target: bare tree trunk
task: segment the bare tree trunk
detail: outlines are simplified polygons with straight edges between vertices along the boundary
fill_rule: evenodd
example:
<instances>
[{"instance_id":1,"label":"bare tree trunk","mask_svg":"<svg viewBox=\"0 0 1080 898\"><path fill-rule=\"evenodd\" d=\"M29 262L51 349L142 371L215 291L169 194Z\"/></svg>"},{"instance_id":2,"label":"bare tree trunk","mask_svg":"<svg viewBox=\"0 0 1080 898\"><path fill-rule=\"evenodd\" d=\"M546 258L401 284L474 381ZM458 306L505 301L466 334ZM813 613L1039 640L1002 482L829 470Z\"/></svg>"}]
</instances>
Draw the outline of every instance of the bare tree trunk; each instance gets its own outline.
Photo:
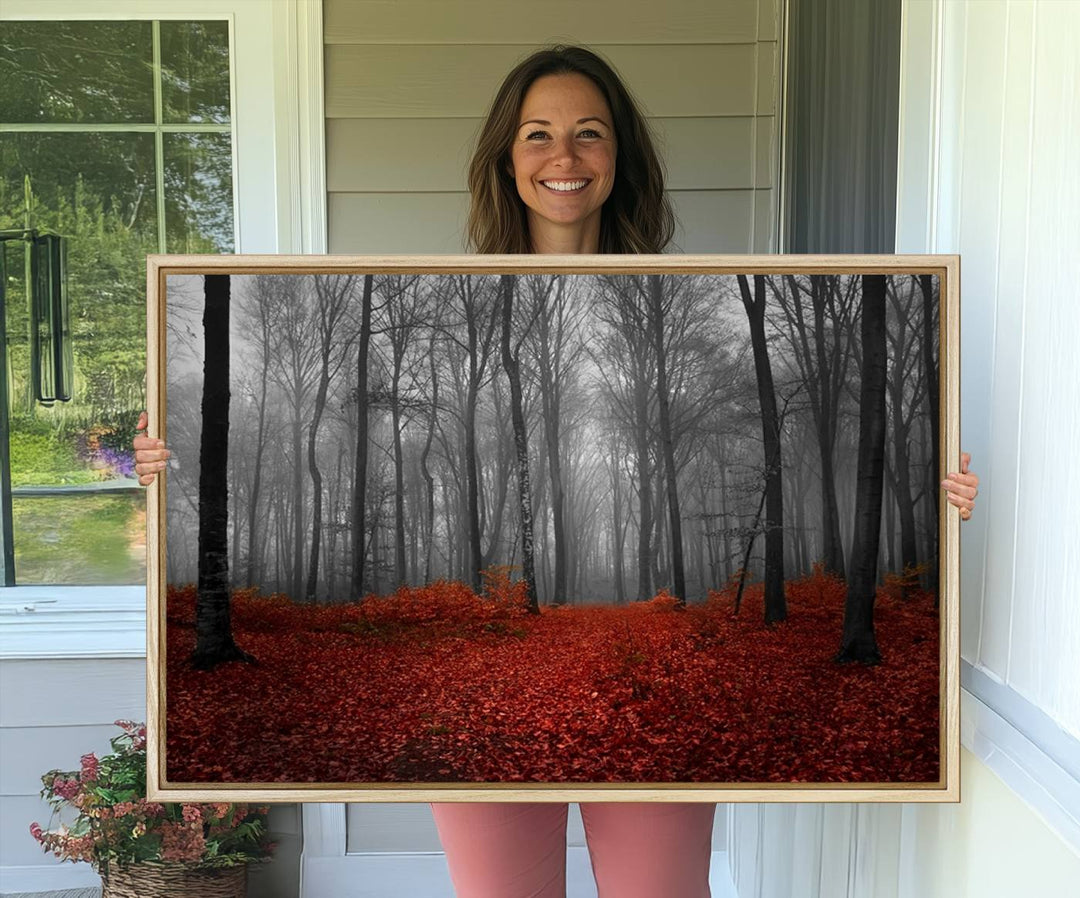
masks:
<instances>
[{"instance_id":1,"label":"bare tree trunk","mask_svg":"<svg viewBox=\"0 0 1080 898\"><path fill-rule=\"evenodd\" d=\"M935 301L932 275L920 275L919 281L923 302L923 323L922 344L923 366L927 384L927 394L930 411L932 449L933 523L930 533L931 551L930 556L929 587L935 595L935 610L939 607L938 591L940 498L941 494L938 484L945 474L941 469L940 454L939 389L938 367L935 358L935 350L937 343L936 311L940 311L940 301Z\"/></svg>"},{"instance_id":2,"label":"bare tree trunk","mask_svg":"<svg viewBox=\"0 0 1080 898\"><path fill-rule=\"evenodd\" d=\"M205 304L203 321L205 346L200 449L198 559L198 580L196 610L196 645L190 660L196 669L210 669L232 660L255 661L235 645L231 629L231 594L229 584L228 543L228 483L227 478L230 389L229 352L229 325L230 279L228 275L205 275Z\"/></svg>"},{"instance_id":3,"label":"bare tree trunk","mask_svg":"<svg viewBox=\"0 0 1080 898\"><path fill-rule=\"evenodd\" d=\"M765 293L764 276L754 275L754 292L752 297L746 275L737 275L738 282L749 321L761 412L765 460L765 622L770 623L785 619L787 614L784 586L783 558L784 554L782 470L779 418L764 329Z\"/></svg>"},{"instance_id":4,"label":"bare tree trunk","mask_svg":"<svg viewBox=\"0 0 1080 898\"><path fill-rule=\"evenodd\" d=\"M405 542L405 526L403 457L401 433L402 427L398 391L398 371L395 370L391 391L391 415L393 436L395 492L394 498L395 520L395 580L398 587L407 583Z\"/></svg>"},{"instance_id":5,"label":"bare tree trunk","mask_svg":"<svg viewBox=\"0 0 1080 898\"><path fill-rule=\"evenodd\" d=\"M354 483L351 507L352 555L350 592L353 599L359 599L363 591L365 551L365 530L368 442L368 359L371 330L373 275L365 275L362 297L361 326L358 340L357 415L358 429L354 466Z\"/></svg>"},{"instance_id":6,"label":"bare tree trunk","mask_svg":"<svg viewBox=\"0 0 1080 898\"><path fill-rule=\"evenodd\" d=\"M438 382L435 358L435 334L431 335L428 348L431 383L431 412L428 423L428 432L420 460L421 472L425 482L426 510L425 532L424 536L425 546L424 583L431 583L431 568L434 533L434 479L428 467L428 461L436 427L438 406Z\"/></svg>"},{"instance_id":7,"label":"bare tree trunk","mask_svg":"<svg viewBox=\"0 0 1080 898\"><path fill-rule=\"evenodd\" d=\"M637 562L638 573L637 596L638 601L648 601L652 596L651 553L653 521L651 464L649 455L648 432L647 386L644 382L635 384L635 407L636 417L635 424L637 477L639 489L639 523Z\"/></svg>"},{"instance_id":8,"label":"bare tree trunk","mask_svg":"<svg viewBox=\"0 0 1080 898\"><path fill-rule=\"evenodd\" d=\"M292 486L293 506L293 547L291 596L298 600L303 594L304 522L305 518L302 459L303 453L302 426L301 419L302 411L298 399L294 402L292 427L293 455Z\"/></svg>"},{"instance_id":9,"label":"bare tree trunk","mask_svg":"<svg viewBox=\"0 0 1080 898\"><path fill-rule=\"evenodd\" d=\"M881 658L874 635L873 614L877 580L877 563L881 526L886 418L887 351L886 344L886 283L884 275L864 275L861 331L863 367L860 397L860 428L854 536L852 552L852 573L847 591L841 648L834 660L838 662L859 661L868 664L880 663Z\"/></svg>"},{"instance_id":10,"label":"bare tree trunk","mask_svg":"<svg viewBox=\"0 0 1080 898\"><path fill-rule=\"evenodd\" d=\"M256 529L258 522L258 502L260 494L262 469L265 446L265 414L267 397L268 360L269 352L267 344L264 340L264 359L261 374L260 396L258 402L259 411L254 462L254 472L248 511L248 534L249 548L245 583L248 588L253 586L259 558L261 554Z\"/></svg>"},{"instance_id":11,"label":"bare tree trunk","mask_svg":"<svg viewBox=\"0 0 1080 898\"><path fill-rule=\"evenodd\" d=\"M623 521L623 502L619 474L619 460L617 446L613 443L612 447L611 470L613 506L614 563L615 593L616 604L625 605L627 600L624 577L624 555L625 525Z\"/></svg>"},{"instance_id":12,"label":"bare tree trunk","mask_svg":"<svg viewBox=\"0 0 1080 898\"><path fill-rule=\"evenodd\" d=\"M657 356L657 392L659 408L661 444L665 465L671 547L673 591L679 607L685 607L686 597L681 515L678 495L668 387L667 356L664 340L664 322L662 281L660 275L650 275L648 279L654 345Z\"/></svg>"},{"instance_id":13,"label":"bare tree trunk","mask_svg":"<svg viewBox=\"0 0 1080 898\"><path fill-rule=\"evenodd\" d=\"M312 514L310 557L305 595L305 601L312 602L317 601L317 588L320 565L320 554L322 526L322 477L317 465L316 454L318 428L325 406L329 377L324 375L320 380L312 421L309 427L307 453L308 469L312 484L313 509Z\"/></svg>"},{"instance_id":14,"label":"bare tree trunk","mask_svg":"<svg viewBox=\"0 0 1080 898\"><path fill-rule=\"evenodd\" d=\"M501 279L501 291L503 295L502 328L502 361L509 382L511 394L511 408L518 473L522 561L523 573L526 586L527 606L530 613L540 614L534 570L532 504L530 487L527 433L522 404L522 391L518 357L511 347L511 330L516 279L513 275L503 275Z\"/></svg>"},{"instance_id":15,"label":"bare tree trunk","mask_svg":"<svg viewBox=\"0 0 1080 898\"><path fill-rule=\"evenodd\" d=\"M481 374L478 368L478 336L475 323L471 318L467 321L469 345L469 378L466 405L465 432L465 457L467 472L468 543L470 564L469 577L473 590L479 592L481 585L481 571L483 567L480 526L478 467L476 440L476 418L479 386Z\"/></svg>"}]
</instances>

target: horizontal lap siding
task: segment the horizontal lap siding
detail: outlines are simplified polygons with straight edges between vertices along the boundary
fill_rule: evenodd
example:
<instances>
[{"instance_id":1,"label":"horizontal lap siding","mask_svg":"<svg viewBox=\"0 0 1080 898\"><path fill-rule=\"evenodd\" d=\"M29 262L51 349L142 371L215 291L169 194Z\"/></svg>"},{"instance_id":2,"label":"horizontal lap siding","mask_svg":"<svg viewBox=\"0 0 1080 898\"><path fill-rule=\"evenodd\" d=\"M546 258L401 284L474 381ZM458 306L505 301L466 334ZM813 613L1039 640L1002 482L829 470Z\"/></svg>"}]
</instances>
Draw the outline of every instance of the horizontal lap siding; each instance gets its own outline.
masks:
<instances>
[{"instance_id":1,"label":"horizontal lap siding","mask_svg":"<svg viewBox=\"0 0 1080 898\"><path fill-rule=\"evenodd\" d=\"M555 3L544 5L541 25L533 4L484 2L447 4L434 0L379 2L328 0L324 7L329 251L344 253L461 253L467 207L466 170L475 140L494 90L509 69L538 45L559 41L588 43L612 61L647 111L668 171L668 184L679 221L675 242L681 252L775 251L776 156L779 61L776 6L771 0L732 3L678 2L664 6L645 2ZM545 32L550 23L573 22L573 33Z\"/></svg>"},{"instance_id":2,"label":"horizontal lap siding","mask_svg":"<svg viewBox=\"0 0 1080 898\"><path fill-rule=\"evenodd\" d=\"M662 4L652 0L629 0L583 3L578 0L549 0L540 7L532 0L460 0L451 4L441 0L328 0L324 5L324 33L328 44L515 44L533 46L540 42L563 40L593 45L606 44L729 43L752 42L758 38L759 18L763 29L771 28L770 4L752 0L670 0Z\"/></svg>"},{"instance_id":3,"label":"horizontal lap siding","mask_svg":"<svg viewBox=\"0 0 1080 898\"><path fill-rule=\"evenodd\" d=\"M0 660L4 699L0 707L0 840L0 867L45 865L52 862L29 835L29 824L35 820L45 826L49 820L51 809L40 797L41 775L51 769L78 770L81 756L92 751L101 754L110 752L109 739L121 732L111 724L117 719L144 720L146 715L145 659L85 659L59 660Z\"/></svg>"}]
</instances>

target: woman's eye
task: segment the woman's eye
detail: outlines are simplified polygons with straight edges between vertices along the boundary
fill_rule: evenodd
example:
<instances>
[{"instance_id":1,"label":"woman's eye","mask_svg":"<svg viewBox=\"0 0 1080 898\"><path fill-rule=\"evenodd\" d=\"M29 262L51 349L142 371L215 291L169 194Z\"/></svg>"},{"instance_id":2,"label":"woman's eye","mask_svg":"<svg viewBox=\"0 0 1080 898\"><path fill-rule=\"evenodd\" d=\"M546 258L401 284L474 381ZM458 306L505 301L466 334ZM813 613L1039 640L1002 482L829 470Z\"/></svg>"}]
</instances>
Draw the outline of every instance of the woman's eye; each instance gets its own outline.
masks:
<instances>
[{"instance_id":1,"label":"woman's eye","mask_svg":"<svg viewBox=\"0 0 1080 898\"><path fill-rule=\"evenodd\" d=\"M548 137L547 132L543 131L533 131L526 134L526 139L529 140L544 139Z\"/></svg>"},{"instance_id":2,"label":"woman's eye","mask_svg":"<svg viewBox=\"0 0 1080 898\"><path fill-rule=\"evenodd\" d=\"M580 137L596 138L600 138L602 135L597 131L593 129L586 129L579 133Z\"/></svg>"}]
</instances>

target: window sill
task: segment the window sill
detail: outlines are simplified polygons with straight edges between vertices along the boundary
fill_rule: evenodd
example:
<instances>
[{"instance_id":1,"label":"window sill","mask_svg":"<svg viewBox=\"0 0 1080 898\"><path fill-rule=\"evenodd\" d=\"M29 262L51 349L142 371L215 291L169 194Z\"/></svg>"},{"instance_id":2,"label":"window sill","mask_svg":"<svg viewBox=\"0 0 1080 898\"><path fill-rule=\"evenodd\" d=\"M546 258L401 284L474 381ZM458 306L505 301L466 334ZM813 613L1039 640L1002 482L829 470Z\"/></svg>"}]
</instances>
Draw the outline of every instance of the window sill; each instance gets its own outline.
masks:
<instances>
[{"instance_id":1,"label":"window sill","mask_svg":"<svg viewBox=\"0 0 1080 898\"><path fill-rule=\"evenodd\" d=\"M146 657L146 592L144 586L42 586L14 586L0 590L0 659L119 658Z\"/></svg>"}]
</instances>

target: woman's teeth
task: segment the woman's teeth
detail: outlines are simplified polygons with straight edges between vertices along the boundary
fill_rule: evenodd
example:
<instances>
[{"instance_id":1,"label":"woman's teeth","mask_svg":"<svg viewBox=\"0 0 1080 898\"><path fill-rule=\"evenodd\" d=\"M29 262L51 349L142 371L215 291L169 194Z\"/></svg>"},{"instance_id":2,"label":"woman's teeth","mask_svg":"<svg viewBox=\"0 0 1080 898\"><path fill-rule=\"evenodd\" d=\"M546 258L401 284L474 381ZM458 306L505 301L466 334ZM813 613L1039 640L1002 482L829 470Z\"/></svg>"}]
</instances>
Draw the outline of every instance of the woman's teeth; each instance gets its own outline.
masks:
<instances>
[{"instance_id":1,"label":"woman's teeth","mask_svg":"<svg viewBox=\"0 0 1080 898\"><path fill-rule=\"evenodd\" d=\"M583 188L588 182L587 178L586 180L567 181L542 181L541 183L550 189L561 192L565 192L577 190Z\"/></svg>"}]
</instances>

